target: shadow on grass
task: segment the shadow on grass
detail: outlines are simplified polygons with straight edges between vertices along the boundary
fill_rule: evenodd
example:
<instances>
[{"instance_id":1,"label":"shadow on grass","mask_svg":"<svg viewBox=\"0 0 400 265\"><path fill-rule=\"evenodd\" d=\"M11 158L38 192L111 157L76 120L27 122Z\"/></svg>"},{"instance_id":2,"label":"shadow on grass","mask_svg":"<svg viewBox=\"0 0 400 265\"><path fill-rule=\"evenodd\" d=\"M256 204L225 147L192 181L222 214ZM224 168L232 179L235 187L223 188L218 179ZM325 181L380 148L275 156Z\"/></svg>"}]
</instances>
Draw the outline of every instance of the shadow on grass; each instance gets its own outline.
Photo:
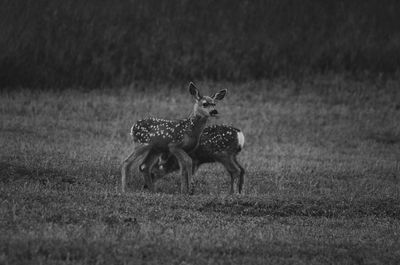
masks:
<instances>
[{"instance_id":1,"label":"shadow on grass","mask_svg":"<svg viewBox=\"0 0 400 265\"><path fill-rule=\"evenodd\" d=\"M0 162L0 174L3 178L0 178L0 182L6 183L10 182L19 181L33 181L38 182L44 184L51 182L55 182L69 184L81 183L78 178L73 176L69 173L63 170L51 169L36 168L36 169L19 166L3 162Z\"/></svg>"},{"instance_id":2,"label":"shadow on grass","mask_svg":"<svg viewBox=\"0 0 400 265\"><path fill-rule=\"evenodd\" d=\"M387 264L394 264L399 257L394 248L382 245L335 244L311 242L304 242L300 245L295 245L283 242L254 242L251 247L244 244L239 246L233 246L229 244L221 244L221 246L206 245L202 246L192 243L193 251L177 246L174 241L154 239L149 242L137 241L124 241L120 242L103 240L88 241L84 237L70 240L51 239L14 240L10 241L0 240L0 248L10 264L25 263L54 263L59 262L63 263L106 264L115 264L147 262L154 264L176 263L177 259L181 263L196 263L200 260L207 261L214 261L220 259L227 261L231 264L263 264L267 262L275 264L284 264L288 261L297 261L310 262L314 264L363 264L368 260L381 261Z\"/></svg>"},{"instance_id":3,"label":"shadow on grass","mask_svg":"<svg viewBox=\"0 0 400 265\"><path fill-rule=\"evenodd\" d=\"M400 135L396 135L396 134L390 131L383 131L385 132L375 133L371 133L367 136L367 140L368 139L375 141L375 142L387 145L392 145L399 144L400 142Z\"/></svg>"},{"instance_id":4,"label":"shadow on grass","mask_svg":"<svg viewBox=\"0 0 400 265\"><path fill-rule=\"evenodd\" d=\"M322 217L331 218L353 218L370 216L385 217L400 219L400 202L392 198L383 199L374 199L354 201L339 201L324 199L281 200L261 201L248 201L244 200L224 201L212 201L207 203L197 210L204 212L216 212L231 215L252 216L256 217L263 216L286 217L293 216Z\"/></svg>"},{"instance_id":5,"label":"shadow on grass","mask_svg":"<svg viewBox=\"0 0 400 265\"><path fill-rule=\"evenodd\" d=\"M82 185L90 183L94 183L103 185L106 184L114 184L116 176L119 176L119 169L115 167L115 169L111 170L107 167L108 165L101 166L89 165L91 164L80 165L75 168L67 168L63 169L51 168L45 168L35 165L27 167L27 166L4 162L0 162L0 183L23 183L27 182L32 183L37 183L45 185L50 185L54 188L62 188L66 185Z\"/></svg>"},{"instance_id":6,"label":"shadow on grass","mask_svg":"<svg viewBox=\"0 0 400 265\"><path fill-rule=\"evenodd\" d=\"M83 239L74 240L69 242L67 241L55 239L47 240L33 239L35 240L26 240L20 241L16 240L9 242L2 242L4 252L10 263L27 262L36 262L45 260L49 262L53 262L57 261L62 262L75 262L84 260L87 263L95 263L103 253L112 253L112 244L105 242L94 242L90 243ZM103 258L106 258L106 261L111 262L117 261L115 255L104 255Z\"/></svg>"}]
</instances>

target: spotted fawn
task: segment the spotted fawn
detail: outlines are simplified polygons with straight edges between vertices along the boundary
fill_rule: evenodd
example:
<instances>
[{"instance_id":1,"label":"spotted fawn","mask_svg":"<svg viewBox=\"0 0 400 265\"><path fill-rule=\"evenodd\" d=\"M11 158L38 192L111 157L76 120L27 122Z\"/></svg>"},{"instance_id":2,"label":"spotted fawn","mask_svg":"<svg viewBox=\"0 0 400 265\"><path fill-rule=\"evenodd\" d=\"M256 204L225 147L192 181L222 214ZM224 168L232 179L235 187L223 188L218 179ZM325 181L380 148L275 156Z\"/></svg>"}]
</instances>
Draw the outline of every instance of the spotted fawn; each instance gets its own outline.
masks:
<instances>
[{"instance_id":1,"label":"spotted fawn","mask_svg":"<svg viewBox=\"0 0 400 265\"><path fill-rule=\"evenodd\" d=\"M150 190L153 190L153 184L150 170L157 161L160 155L164 153L169 153L175 157L182 173L181 190L182 193L188 193L190 180L192 172L192 159L187 153L193 151L198 145L199 139L209 117L217 116L218 112L215 108L216 102L222 100L226 94L226 89L220 91L211 96L202 96L193 83L189 83L189 90L195 101L191 115L187 119L171 120L152 118L148 118L140 120L133 125L131 129L131 135L134 141L138 146L134 146L133 150L122 163L121 178L122 191L125 192L127 170L132 163L141 155L146 155L143 164L150 166L142 170L146 184Z\"/></svg>"},{"instance_id":2,"label":"spotted fawn","mask_svg":"<svg viewBox=\"0 0 400 265\"><path fill-rule=\"evenodd\" d=\"M237 156L243 148L244 142L244 134L238 129L231 126L221 125L213 125L204 129L200 139L198 148L191 152L189 154L193 161L192 168L192 173L193 175L202 164L218 162L223 165L230 175L231 179L230 194L234 194L234 183L237 179L237 192L241 194L244 182L244 170L237 160ZM166 156L160 156L159 160L152 170L152 176L154 182L167 174L175 171L179 169L179 166L175 158L171 156ZM147 165L143 165L142 167L147 167Z\"/></svg>"}]
</instances>

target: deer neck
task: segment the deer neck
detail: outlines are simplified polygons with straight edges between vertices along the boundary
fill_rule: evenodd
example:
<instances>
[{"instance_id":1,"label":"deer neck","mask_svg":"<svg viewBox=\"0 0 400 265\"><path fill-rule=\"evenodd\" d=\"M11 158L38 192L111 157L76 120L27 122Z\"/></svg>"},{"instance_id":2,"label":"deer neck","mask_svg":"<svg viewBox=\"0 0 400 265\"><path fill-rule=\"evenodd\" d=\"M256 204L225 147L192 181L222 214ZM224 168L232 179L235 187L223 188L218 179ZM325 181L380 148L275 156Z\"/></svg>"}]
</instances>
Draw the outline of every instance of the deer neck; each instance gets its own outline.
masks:
<instances>
[{"instance_id":1,"label":"deer neck","mask_svg":"<svg viewBox=\"0 0 400 265\"><path fill-rule=\"evenodd\" d=\"M208 119L208 117L196 114L192 114L188 119L188 120L191 124L190 140L191 144L189 149L194 150L198 145L200 138L201 134L203 131L207 123Z\"/></svg>"},{"instance_id":2,"label":"deer neck","mask_svg":"<svg viewBox=\"0 0 400 265\"><path fill-rule=\"evenodd\" d=\"M199 138L201 134L207 123L208 119L209 118L204 116L198 115L192 115L189 119L192 124L192 136L197 138L198 136Z\"/></svg>"}]
</instances>

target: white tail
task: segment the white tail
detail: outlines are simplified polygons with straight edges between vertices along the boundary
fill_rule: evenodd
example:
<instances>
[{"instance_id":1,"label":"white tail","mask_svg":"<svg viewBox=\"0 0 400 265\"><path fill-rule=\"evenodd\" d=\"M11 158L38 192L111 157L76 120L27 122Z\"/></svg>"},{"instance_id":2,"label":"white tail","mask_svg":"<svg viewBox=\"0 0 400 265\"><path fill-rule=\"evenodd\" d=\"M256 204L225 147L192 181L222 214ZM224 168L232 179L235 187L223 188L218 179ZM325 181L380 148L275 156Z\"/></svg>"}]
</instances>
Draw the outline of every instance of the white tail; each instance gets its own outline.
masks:
<instances>
[{"instance_id":1,"label":"white tail","mask_svg":"<svg viewBox=\"0 0 400 265\"><path fill-rule=\"evenodd\" d=\"M237 134L238 143L241 149L243 149L245 141L244 135L240 130Z\"/></svg>"}]
</instances>

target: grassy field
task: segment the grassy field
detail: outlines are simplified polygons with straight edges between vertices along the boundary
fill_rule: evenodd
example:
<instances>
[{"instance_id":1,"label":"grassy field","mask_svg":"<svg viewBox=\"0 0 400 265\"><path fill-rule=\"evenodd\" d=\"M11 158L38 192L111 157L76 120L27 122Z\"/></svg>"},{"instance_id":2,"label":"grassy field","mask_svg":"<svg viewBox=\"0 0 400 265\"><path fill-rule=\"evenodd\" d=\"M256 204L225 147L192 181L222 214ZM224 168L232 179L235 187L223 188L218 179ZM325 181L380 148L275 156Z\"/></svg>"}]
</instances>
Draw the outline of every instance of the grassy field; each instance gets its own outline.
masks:
<instances>
[{"instance_id":1,"label":"grassy field","mask_svg":"<svg viewBox=\"0 0 400 265\"><path fill-rule=\"evenodd\" d=\"M194 196L179 195L179 179L175 173L157 182L158 193L151 194L141 190L143 180L138 177L129 178L129 193L119 194L119 164L130 149L129 127L137 119L151 115L172 118L186 116L192 106L186 84L168 85L138 83L129 87L94 91L72 89L64 91L32 91L25 89L0 93L0 264L273 264L400 264L400 81L393 80L355 81L336 76L322 76L296 83L285 80L251 82L239 84L225 83L196 83L204 91L228 88L228 94L220 106L221 118L213 122L231 124L244 130L247 144L238 158L246 170L244 195L228 196L229 177L219 164L203 166L193 179Z\"/></svg>"}]
</instances>

